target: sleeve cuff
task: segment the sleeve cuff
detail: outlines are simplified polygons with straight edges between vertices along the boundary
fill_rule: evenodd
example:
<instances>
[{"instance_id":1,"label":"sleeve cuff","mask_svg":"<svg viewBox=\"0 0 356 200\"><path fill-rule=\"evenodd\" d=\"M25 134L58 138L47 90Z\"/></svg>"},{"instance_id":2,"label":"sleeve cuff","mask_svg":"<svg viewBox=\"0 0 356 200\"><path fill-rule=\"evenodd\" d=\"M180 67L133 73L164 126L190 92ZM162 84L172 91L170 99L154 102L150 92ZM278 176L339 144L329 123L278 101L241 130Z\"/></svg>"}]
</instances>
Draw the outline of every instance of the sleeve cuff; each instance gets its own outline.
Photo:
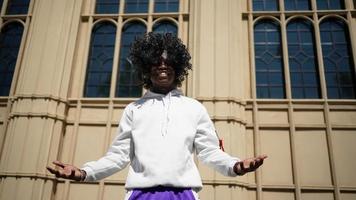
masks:
<instances>
[{"instance_id":1,"label":"sleeve cuff","mask_svg":"<svg viewBox=\"0 0 356 200\"><path fill-rule=\"evenodd\" d=\"M84 180L82 181L87 182L95 181L94 176L93 178L93 174L94 174L92 169L89 167L82 167L81 170L84 170L86 172L86 176Z\"/></svg>"},{"instance_id":2,"label":"sleeve cuff","mask_svg":"<svg viewBox=\"0 0 356 200\"><path fill-rule=\"evenodd\" d=\"M228 175L232 177L234 177L238 176L234 171L233 169L235 164L237 164L235 163L242 161L238 158L235 158L230 162Z\"/></svg>"}]
</instances>

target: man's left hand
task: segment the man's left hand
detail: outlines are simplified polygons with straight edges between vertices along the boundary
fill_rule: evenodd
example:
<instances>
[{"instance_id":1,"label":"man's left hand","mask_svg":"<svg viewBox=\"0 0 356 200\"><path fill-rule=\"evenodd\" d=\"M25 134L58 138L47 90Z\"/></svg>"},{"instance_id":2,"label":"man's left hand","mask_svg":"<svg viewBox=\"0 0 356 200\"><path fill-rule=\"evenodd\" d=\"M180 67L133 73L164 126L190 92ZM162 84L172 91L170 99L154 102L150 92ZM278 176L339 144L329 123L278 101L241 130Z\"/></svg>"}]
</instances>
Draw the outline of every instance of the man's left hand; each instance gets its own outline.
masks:
<instances>
[{"instance_id":1,"label":"man's left hand","mask_svg":"<svg viewBox=\"0 0 356 200\"><path fill-rule=\"evenodd\" d=\"M233 168L234 172L238 175L241 176L249 172L255 171L255 170L263 164L264 159L268 158L267 157L267 155L262 155L253 158L249 158L236 163Z\"/></svg>"}]
</instances>

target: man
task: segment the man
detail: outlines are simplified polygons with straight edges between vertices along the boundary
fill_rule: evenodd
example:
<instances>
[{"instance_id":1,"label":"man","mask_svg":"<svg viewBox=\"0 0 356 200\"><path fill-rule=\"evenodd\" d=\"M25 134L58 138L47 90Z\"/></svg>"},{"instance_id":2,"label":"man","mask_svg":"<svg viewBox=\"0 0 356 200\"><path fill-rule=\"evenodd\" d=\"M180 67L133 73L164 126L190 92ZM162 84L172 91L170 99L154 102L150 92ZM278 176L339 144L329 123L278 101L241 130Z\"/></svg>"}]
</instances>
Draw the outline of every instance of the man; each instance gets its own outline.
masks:
<instances>
[{"instance_id":1,"label":"man","mask_svg":"<svg viewBox=\"0 0 356 200\"><path fill-rule=\"evenodd\" d=\"M47 167L49 171L58 177L81 181L95 181L106 177L124 168L130 163L129 171L125 187L128 191L125 199L133 200L166 199L180 199L189 200L198 199L197 193L202 187L201 179L193 158L194 151L201 161L223 174L232 177L256 170L267 156L263 156L242 160L232 157L220 149L215 129L204 106L196 100L183 96L178 89L191 67L190 60L191 58L187 49L178 38L168 34L163 35L159 34L149 33L138 39L133 44L129 58L141 75L143 85L148 91L143 97L127 106L120 121L118 133L106 155L96 161L86 163L81 169L69 164L64 164L58 161L53 162L58 168Z\"/></svg>"}]
</instances>

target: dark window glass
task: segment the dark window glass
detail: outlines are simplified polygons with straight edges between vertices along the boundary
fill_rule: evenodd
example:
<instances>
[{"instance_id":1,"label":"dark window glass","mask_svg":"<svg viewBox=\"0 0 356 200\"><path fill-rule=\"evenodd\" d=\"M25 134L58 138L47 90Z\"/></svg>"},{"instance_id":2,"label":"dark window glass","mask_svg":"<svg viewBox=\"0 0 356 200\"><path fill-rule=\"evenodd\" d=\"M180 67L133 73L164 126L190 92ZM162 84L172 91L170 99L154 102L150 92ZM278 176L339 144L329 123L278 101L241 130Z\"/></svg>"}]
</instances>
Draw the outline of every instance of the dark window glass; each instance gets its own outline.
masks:
<instances>
[{"instance_id":1,"label":"dark window glass","mask_svg":"<svg viewBox=\"0 0 356 200\"><path fill-rule=\"evenodd\" d=\"M142 85L139 79L137 71L133 67L131 63L128 59L129 52L131 45L135 38L141 36L146 33L146 29L145 25L139 22L131 22L126 24L123 28L121 39L120 55L119 57L120 61L119 66L119 72L117 78L118 78L116 88L116 97L140 97L142 94Z\"/></svg>"},{"instance_id":2,"label":"dark window glass","mask_svg":"<svg viewBox=\"0 0 356 200\"><path fill-rule=\"evenodd\" d=\"M7 5L7 9L6 13L9 14L27 14L30 1L31 0L9 0Z\"/></svg>"},{"instance_id":3,"label":"dark window glass","mask_svg":"<svg viewBox=\"0 0 356 200\"><path fill-rule=\"evenodd\" d=\"M178 12L179 6L179 0L155 0L154 8L154 12Z\"/></svg>"},{"instance_id":4,"label":"dark window glass","mask_svg":"<svg viewBox=\"0 0 356 200\"><path fill-rule=\"evenodd\" d=\"M278 0L253 0L253 10L256 11L277 11L279 9L278 5Z\"/></svg>"},{"instance_id":5,"label":"dark window glass","mask_svg":"<svg viewBox=\"0 0 356 200\"><path fill-rule=\"evenodd\" d=\"M88 65L86 77L84 96L87 97L109 97L110 91L111 76L112 72L114 50L116 30L116 26L109 22L102 22L95 25L92 32L91 41L90 52L88 61Z\"/></svg>"},{"instance_id":6,"label":"dark window glass","mask_svg":"<svg viewBox=\"0 0 356 200\"><path fill-rule=\"evenodd\" d=\"M345 8L344 4L344 0L317 0L317 9L320 10L328 10L343 9Z\"/></svg>"},{"instance_id":7,"label":"dark window glass","mask_svg":"<svg viewBox=\"0 0 356 200\"><path fill-rule=\"evenodd\" d=\"M321 41L324 65L325 76L328 93L328 98L341 99L355 99L355 79L354 62L352 58L352 55L347 25L342 21L338 19L329 19L320 23L320 29Z\"/></svg>"},{"instance_id":8,"label":"dark window glass","mask_svg":"<svg viewBox=\"0 0 356 200\"><path fill-rule=\"evenodd\" d=\"M125 13L147 13L148 11L148 0L126 0L125 3Z\"/></svg>"},{"instance_id":9,"label":"dark window glass","mask_svg":"<svg viewBox=\"0 0 356 200\"><path fill-rule=\"evenodd\" d=\"M254 36L255 42L254 46L255 50L256 80L257 94L257 98L285 98L285 91L284 72L283 68L281 44L280 28L278 24L270 20L262 20L255 25L254 30Z\"/></svg>"},{"instance_id":10,"label":"dark window glass","mask_svg":"<svg viewBox=\"0 0 356 200\"><path fill-rule=\"evenodd\" d=\"M96 0L96 5L95 12L99 14L106 13L118 13L119 11L119 6L120 0Z\"/></svg>"},{"instance_id":11,"label":"dark window glass","mask_svg":"<svg viewBox=\"0 0 356 200\"><path fill-rule=\"evenodd\" d=\"M291 82L292 98L321 98L317 62L315 52L315 48L313 30L313 26L309 21L305 20L298 19L289 23L287 27L288 48L289 56L290 72Z\"/></svg>"},{"instance_id":12,"label":"dark window glass","mask_svg":"<svg viewBox=\"0 0 356 200\"><path fill-rule=\"evenodd\" d=\"M310 10L311 8L309 0L286 0L284 1L285 5L285 10Z\"/></svg>"},{"instance_id":13,"label":"dark window glass","mask_svg":"<svg viewBox=\"0 0 356 200\"><path fill-rule=\"evenodd\" d=\"M155 23L153 27L153 32L164 34L165 33L172 33L173 35L177 35L177 26L175 26L173 22L167 21L161 21L156 23Z\"/></svg>"},{"instance_id":14,"label":"dark window glass","mask_svg":"<svg viewBox=\"0 0 356 200\"><path fill-rule=\"evenodd\" d=\"M5 25L1 30L0 37L0 96L8 96L10 91L11 85L12 80L16 64L20 45L23 32L23 28L22 24L16 22Z\"/></svg>"},{"instance_id":15,"label":"dark window glass","mask_svg":"<svg viewBox=\"0 0 356 200\"><path fill-rule=\"evenodd\" d=\"M3 0L0 0L0 12L2 10Z\"/></svg>"}]
</instances>

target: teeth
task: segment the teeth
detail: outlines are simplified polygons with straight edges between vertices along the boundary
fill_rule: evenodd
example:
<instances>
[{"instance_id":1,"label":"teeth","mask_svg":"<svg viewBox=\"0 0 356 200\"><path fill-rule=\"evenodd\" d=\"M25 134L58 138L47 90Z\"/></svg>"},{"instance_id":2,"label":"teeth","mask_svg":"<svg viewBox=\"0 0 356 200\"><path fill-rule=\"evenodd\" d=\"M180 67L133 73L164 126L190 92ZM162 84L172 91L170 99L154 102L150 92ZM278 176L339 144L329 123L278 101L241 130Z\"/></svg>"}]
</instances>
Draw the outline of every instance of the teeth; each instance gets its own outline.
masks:
<instances>
[{"instance_id":1,"label":"teeth","mask_svg":"<svg viewBox=\"0 0 356 200\"><path fill-rule=\"evenodd\" d=\"M167 76L167 73L165 72L161 72L160 75L163 76Z\"/></svg>"}]
</instances>

